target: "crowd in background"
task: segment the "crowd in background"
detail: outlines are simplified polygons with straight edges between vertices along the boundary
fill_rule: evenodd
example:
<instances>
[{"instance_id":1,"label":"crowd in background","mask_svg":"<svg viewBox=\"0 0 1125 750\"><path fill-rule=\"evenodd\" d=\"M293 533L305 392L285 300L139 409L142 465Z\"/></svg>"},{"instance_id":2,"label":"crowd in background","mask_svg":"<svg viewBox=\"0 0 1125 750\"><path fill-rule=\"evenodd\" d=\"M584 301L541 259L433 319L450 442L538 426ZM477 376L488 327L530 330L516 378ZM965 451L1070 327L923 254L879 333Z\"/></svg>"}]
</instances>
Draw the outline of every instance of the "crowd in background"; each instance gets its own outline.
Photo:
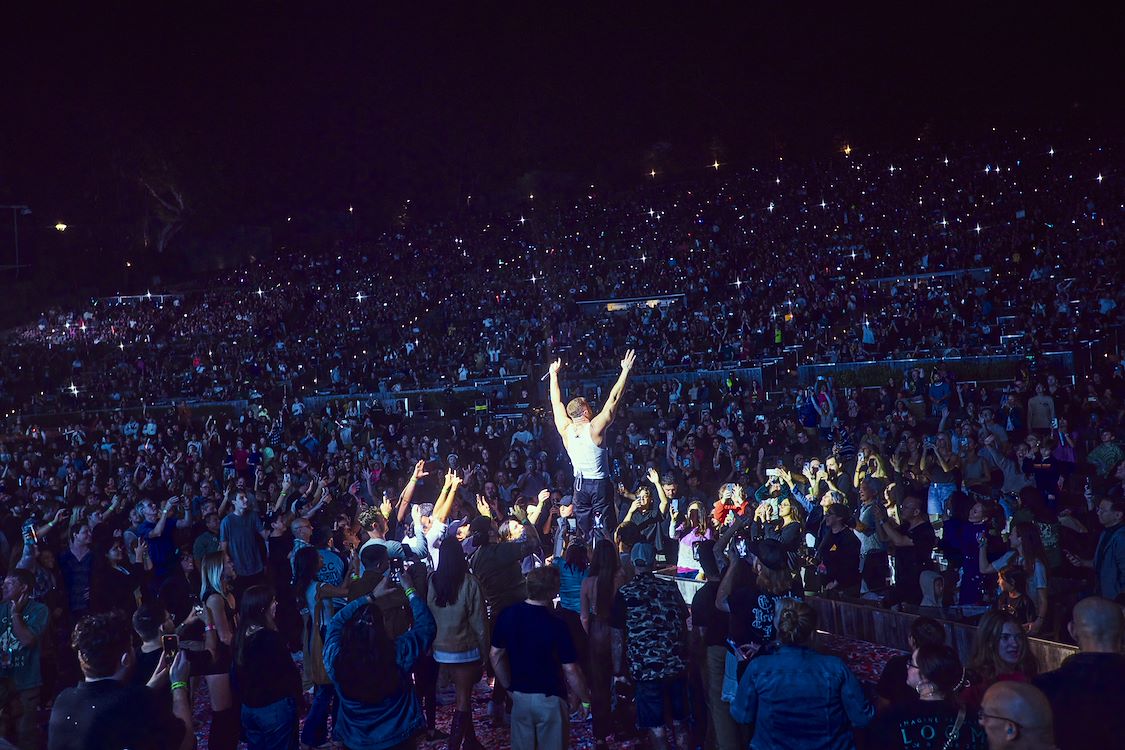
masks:
<instances>
[{"instance_id":1,"label":"crowd in background","mask_svg":"<svg viewBox=\"0 0 1125 750\"><path fill-rule=\"evenodd\" d=\"M1122 202L1119 181L1102 179L1110 151L1092 143L1051 144L1040 136L1000 137L973 147L922 143L894 154L841 153L818 164L779 161L741 173L605 197L594 188L576 203L557 204L534 195L522 209L500 215L465 214L437 223L409 222L378 240L319 255L292 251L192 283L182 296L105 297L76 310L46 309L25 327L9 333L0 362L0 406L6 416L188 398L219 400L402 389L488 377L531 373L552 356L566 352L576 372L612 371L616 351L630 347L650 353L650 373L763 361L790 350L798 362L835 362L902 357L1072 350L1103 336L1121 322L1120 225L1111 219ZM667 306L610 311L578 301L683 294Z\"/></svg>"}]
</instances>

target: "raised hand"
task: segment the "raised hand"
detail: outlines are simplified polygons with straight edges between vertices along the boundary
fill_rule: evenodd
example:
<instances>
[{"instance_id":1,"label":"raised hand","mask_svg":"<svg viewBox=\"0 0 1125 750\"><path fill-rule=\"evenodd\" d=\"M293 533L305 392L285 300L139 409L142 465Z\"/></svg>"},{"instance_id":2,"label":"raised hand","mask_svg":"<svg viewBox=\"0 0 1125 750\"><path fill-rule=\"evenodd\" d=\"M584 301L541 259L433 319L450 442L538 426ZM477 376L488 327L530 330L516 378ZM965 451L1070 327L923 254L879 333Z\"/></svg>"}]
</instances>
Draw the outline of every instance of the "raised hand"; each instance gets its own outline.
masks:
<instances>
[{"instance_id":1,"label":"raised hand","mask_svg":"<svg viewBox=\"0 0 1125 750\"><path fill-rule=\"evenodd\" d=\"M476 497L476 505L478 512L481 516L491 517L491 509L483 495L478 494Z\"/></svg>"},{"instance_id":2,"label":"raised hand","mask_svg":"<svg viewBox=\"0 0 1125 750\"><path fill-rule=\"evenodd\" d=\"M554 375L558 372L562 365L561 359L557 359L553 362L549 364L549 374Z\"/></svg>"},{"instance_id":3,"label":"raised hand","mask_svg":"<svg viewBox=\"0 0 1125 750\"><path fill-rule=\"evenodd\" d=\"M632 368L636 360L635 350L629 349L620 363L622 371L629 372Z\"/></svg>"},{"instance_id":4,"label":"raised hand","mask_svg":"<svg viewBox=\"0 0 1125 750\"><path fill-rule=\"evenodd\" d=\"M655 468L649 468L646 475L648 479L651 483L655 485L659 485L659 477L658 473Z\"/></svg>"},{"instance_id":5,"label":"raised hand","mask_svg":"<svg viewBox=\"0 0 1125 750\"><path fill-rule=\"evenodd\" d=\"M429 472L425 472L425 461L420 459L415 466L413 473L413 478L416 482L429 475Z\"/></svg>"}]
</instances>

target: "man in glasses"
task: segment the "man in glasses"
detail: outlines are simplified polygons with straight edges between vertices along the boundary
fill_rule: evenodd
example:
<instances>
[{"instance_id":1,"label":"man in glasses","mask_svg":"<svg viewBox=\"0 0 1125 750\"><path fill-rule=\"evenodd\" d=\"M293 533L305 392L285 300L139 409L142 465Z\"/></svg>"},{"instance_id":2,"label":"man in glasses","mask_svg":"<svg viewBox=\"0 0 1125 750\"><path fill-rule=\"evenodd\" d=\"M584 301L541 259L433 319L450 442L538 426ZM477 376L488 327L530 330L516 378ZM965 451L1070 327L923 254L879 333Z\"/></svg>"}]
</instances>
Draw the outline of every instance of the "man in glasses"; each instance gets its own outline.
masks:
<instances>
[{"instance_id":1,"label":"man in glasses","mask_svg":"<svg viewBox=\"0 0 1125 750\"><path fill-rule=\"evenodd\" d=\"M1051 707L1046 697L1040 690L1029 684L1010 681L996 683L986 691L981 704L978 719L988 738L989 750L1055 750Z\"/></svg>"}]
</instances>

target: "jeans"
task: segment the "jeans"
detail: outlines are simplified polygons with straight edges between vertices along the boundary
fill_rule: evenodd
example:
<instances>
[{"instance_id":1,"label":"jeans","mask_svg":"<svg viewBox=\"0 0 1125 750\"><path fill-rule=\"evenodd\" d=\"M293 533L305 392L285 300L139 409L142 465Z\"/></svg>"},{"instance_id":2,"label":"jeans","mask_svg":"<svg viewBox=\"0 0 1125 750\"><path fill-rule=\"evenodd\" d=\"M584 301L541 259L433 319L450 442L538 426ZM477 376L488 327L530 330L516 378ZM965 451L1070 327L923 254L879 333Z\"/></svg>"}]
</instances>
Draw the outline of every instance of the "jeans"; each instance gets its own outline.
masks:
<instances>
[{"instance_id":1,"label":"jeans","mask_svg":"<svg viewBox=\"0 0 1125 750\"><path fill-rule=\"evenodd\" d=\"M301 743L315 747L323 744L328 740L327 727L327 721L330 714L334 715L338 703L336 699L336 690L333 684L315 685L313 699L300 734Z\"/></svg>"},{"instance_id":2,"label":"jeans","mask_svg":"<svg viewBox=\"0 0 1125 750\"><path fill-rule=\"evenodd\" d=\"M262 707L251 707L244 705L240 708L244 735L248 750L296 750L298 745L297 728L298 724L296 702L291 698L285 698Z\"/></svg>"}]
</instances>

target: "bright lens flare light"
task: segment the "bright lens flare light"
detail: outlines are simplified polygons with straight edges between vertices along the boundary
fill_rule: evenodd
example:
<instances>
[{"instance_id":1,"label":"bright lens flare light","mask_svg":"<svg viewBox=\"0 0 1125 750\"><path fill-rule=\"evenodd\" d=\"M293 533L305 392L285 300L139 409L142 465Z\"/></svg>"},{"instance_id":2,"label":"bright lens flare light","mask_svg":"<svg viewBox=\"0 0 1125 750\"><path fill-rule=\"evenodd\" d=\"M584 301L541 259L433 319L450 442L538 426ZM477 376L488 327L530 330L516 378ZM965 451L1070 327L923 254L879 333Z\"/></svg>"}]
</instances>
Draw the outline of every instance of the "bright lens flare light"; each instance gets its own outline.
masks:
<instances>
[{"instance_id":1,"label":"bright lens flare light","mask_svg":"<svg viewBox=\"0 0 1125 750\"><path fill-rule=\"evenodd\" d=\"M713 169L718 170L720 166L720 164L717 159L710 165Z\"/></svg>"},{"instance_id":2,"label":"bright lens flare light","mask_svg":"<svg viewBox=\"0 0 1125 750\"><path fill-rule=\"evenodd\" d=\"M68 225L60 221L54 225L55 229L60 232L64 232L68 227Z\"/></svg>"},{"instance_id":3,"label":"bright lens flare light","mask_svg":"<svg viewBox=\"0 0 1125 750\"><path fill-rule=\"evenodd\" d=\"M843 149L843 153L846 157L850 156L852 150L850 146L851 145L845 145Z\"/></svg>"}]
</instances>

